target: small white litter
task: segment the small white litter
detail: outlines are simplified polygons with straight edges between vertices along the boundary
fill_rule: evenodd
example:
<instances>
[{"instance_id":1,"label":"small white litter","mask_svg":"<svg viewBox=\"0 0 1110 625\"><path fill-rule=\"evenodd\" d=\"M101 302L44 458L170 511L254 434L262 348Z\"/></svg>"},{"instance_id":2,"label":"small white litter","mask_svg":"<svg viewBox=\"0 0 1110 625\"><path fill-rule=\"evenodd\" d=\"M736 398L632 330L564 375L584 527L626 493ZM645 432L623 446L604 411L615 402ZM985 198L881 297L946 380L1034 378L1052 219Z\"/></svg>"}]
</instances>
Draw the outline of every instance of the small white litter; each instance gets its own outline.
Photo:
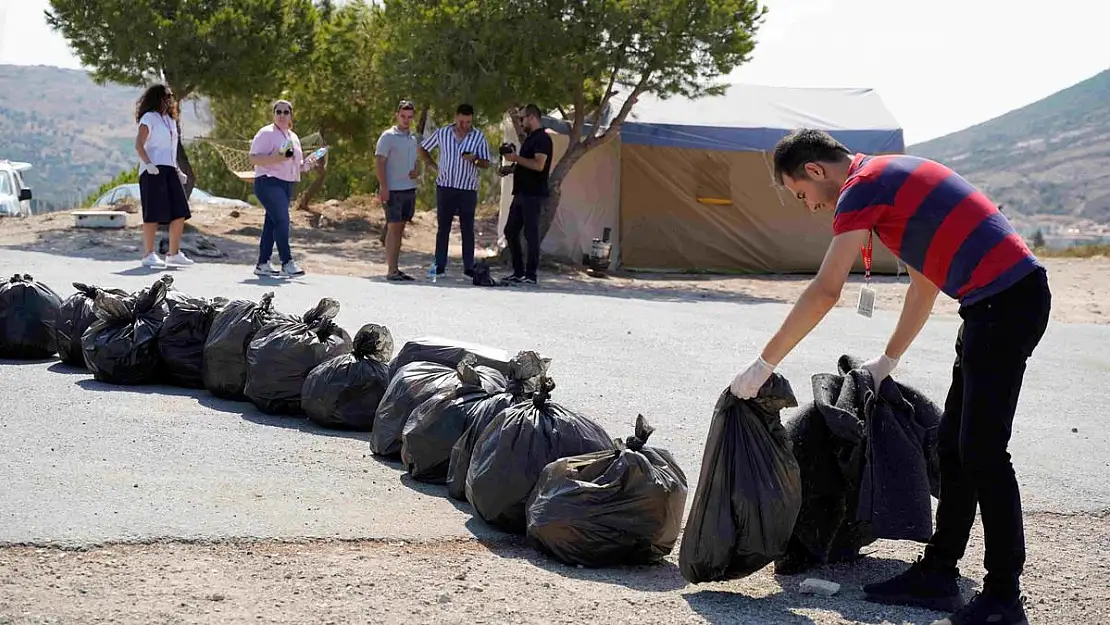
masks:
<instances>
[{"instance_id":1,"label":"small white litter","mask_svg":"<svg viewBox=\"0 0 1110 625\"><path fill-rule=\"evenodd\" d=\"M815 578L808 578L800 583L799 590L804 594L809 594L830 597L834 595L839 591L840 587L838 583L828 581Z\"/></svg>"}]
</instances>

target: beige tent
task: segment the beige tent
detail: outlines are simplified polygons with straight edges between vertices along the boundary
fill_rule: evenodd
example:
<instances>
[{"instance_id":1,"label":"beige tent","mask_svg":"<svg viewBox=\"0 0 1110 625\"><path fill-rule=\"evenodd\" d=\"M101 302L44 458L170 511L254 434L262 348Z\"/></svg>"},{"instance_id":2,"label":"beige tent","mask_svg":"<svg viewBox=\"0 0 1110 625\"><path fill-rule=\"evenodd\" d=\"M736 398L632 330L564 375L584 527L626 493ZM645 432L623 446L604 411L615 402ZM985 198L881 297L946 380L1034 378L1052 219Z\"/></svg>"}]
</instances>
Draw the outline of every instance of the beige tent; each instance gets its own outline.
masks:
<instances>
[{"instance_id":1,"label":"beige tent","mask_svg":"<svg viewBox=\"0 0 1110 625\"><path fill-rule=\"evenodd\" d=\"M693 100L641 97L615 140L584 155L565 179L556 219L542 246L543 253L579 261L590 252L593 239L611 228L612 266L636 270L779 273L816 271L831 238L831 214L812 214L786 190L773 185L770 153L777 141L793 128L804 126L826 129L852 150L871 153L903 153L903 133L874 90L783 88L735 84L723 95ZM556 163L568 147L568 125L551 117L545 122L554 141ZM894 273L897 269L896 259L875 239L875 271ZM511 176L502 180L500 232L504 227L512 192ZM510 120L505 119L502 128L505 140L517 143Z\"/></svg>"}]
</instances>

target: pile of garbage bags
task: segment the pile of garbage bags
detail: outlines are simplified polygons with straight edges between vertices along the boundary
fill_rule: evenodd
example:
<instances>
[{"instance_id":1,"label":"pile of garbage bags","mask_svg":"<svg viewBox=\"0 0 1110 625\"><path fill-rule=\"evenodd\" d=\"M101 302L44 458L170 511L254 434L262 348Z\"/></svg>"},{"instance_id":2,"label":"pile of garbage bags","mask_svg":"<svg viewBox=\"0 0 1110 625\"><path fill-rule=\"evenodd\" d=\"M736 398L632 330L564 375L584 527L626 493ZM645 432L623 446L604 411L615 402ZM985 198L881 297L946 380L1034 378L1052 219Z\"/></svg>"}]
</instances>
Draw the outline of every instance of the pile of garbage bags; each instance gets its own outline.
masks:
<instances>
[{"instance_id":1,"label":"pile of garbage bags","mask_svg":"<svg viewBox=\"0 0 1110 625\"><path fill-rule=\"evenodd\" d=\"M163 370L157 344L157 338L168 311L165 299L172 280L160 280L133 296L120 296L104 291L98 293L94 302L94 312L97 319L82 335L82 347L87 368L98 381L119 385L140 385L158 382Z\"/></svg>"},{"instance_id":2,"label":"pile of garbage bags","mask_svg":"<svg viewBox=\"0 0 1110 625\"><path fill-rule=\"evenodd\" d=\"M72 366L85 367L84 353L81 342L83 334L97 319L95 311L95 300L100 293L105 292L118 297L127 297L128 293L118 289L105 290L97 286L75 282L71 285L77 290L62 303L55 331L58 355L62 362Z\"/></svg>"},{"instance_id":3,"label":"pile of garbage bags","mask_svg":"<svg viewBox=\"0 0 1110 625\"><path fill-rule=\"evenodd\" d=\"M175 290L169 292L166 298L167 312L157 336L158 352L163 364L168 383L185 388L204 388L203 376L204 346L214 319L228 302L226 298L209 299L190 296Z\"/></svg>"},{"instance_id":4,"label":"pile of garbage bags","mask_svg":"<svg viewBox=\"0 0 1110 625\"><path fill-rule=\"evenodd\" d=\"M376 324L365 324L354 336L351 352L338 355L323 362L311 370L305 379L301 392L301 406L309 419L322 427L355 431L371 431L379 405L389 383L389 364L394 348L392 335L387 327Z\"/></svg>"},{"instance_id":5,"label":"pile of garbage bags","mask_svg":"<svg viewBox=\"0 0 1110 625\"><path fill-rule=\"evenodd\" d=\"M0 281L0 358L23 360L34 360L50 358L57 352L56 328L59 320L62 300L50 287L34 280L33 276L17 274Z\"/></svg>"},{"instance_id":6,"label":"pile of garbage bags","mask_svg":"<svg viewBox=\"0 0 1110 625\"><path fill-rule=\"evenodd\" d=\"M254 336L263 326L279 318L289 318L276 311L273 301L274 293L269 291L257 302L238 299L230 302L214 317L203 348L202 379L205 388L214 396L230 400L245 401L244 389L247 381L247 351Z\"/></svg>"},{"instance_id":7,"label":"pile of garbage bags","mask_svg":"<svg viewBox=\"0 0 1110 625\"><path fill-rule=\"evenodd\" d=\"M804 496L787 554L774 565L779 574L796 574L818 565L859 559L860 549L879 539L926 542L932 534L931 496L939 497L939 459L936 448L941 409L918 390L887 377L877 389L869 373L860 367L861 360L844 354L837 360L837 372L812 375L813 401L788 419L785 428L799 463Z\"/></svg>"},{"instance_id":8,"label":"pile of garbage bags","mask_svg":"<svg viewBox=\"0 0 1110 625\"><path fill-rule=\"evenodd\" d=\"M543 469L527 503L527 536L545 551L567 564L597 567L613 564L650 564L660 560L670 553L679 536L686 502L688 486L685 474L668 450L646 446L653 429L642 415L637 415L634 433L615 449L562 458L552 462Z\"/></svg>"},{"instance_id":9,"label":"pile of garbage bags","mask_svg":"<svg viewBox=\"0 0 1110 625\"><path fill-rule=\"evenodd\" d=\"M440 392L456 390L464 383L458 365L454 366L425 361L413 361L396 370L378 407L369 441L372 452L380 456L399 457L402 449L404 429L411 415L420 405ZM491 393L503 390L507 383L505 377L495 369L477 364L476 357L467 357L459 365L465 365L473 371L475 378L474 383Z\"/></svg>"},{"instance_id":10,"label":"pile of garbage bags","mask_svg":"<svg viewBox=\"0 0 1110 625\"><path fill-rule=\"evenodd\" d=\"M781 421L781 410L798 405L792 389L785 377L775 372L752 400L739 400L726 387L716 403L703 455L700 475L679 553L679 565L684 578L693 583L732 579L750 575L784 555L803 499L800 471Z\"/></svg>"},{"instance_id":11,"label":"pile of garbage bags","mask_svg":"<svg viewBox=\"0 0 1110 625\"><path fill-rule=\"evenodd\" d=\"M330 298L322 298L317 305L302 316L279 317L262 326L251 338L246 354L247 376L243 393L265 414L302 415L301 393L306 379L315 367L330 359L350 352L352 347L351 337L334 320L339 311L339 302Z\"/></svg>"},{"instance_id":12,"label":"pile of garbage bags","mask_svg":"<svg viewBox=\"0 0 1110 625\"><path fill-rule=\"evenodd\" d=\"M466 496L478 515L490 524L511 532L523 533L526 529L525 504L541 473L548 464L564 457L615 449L614 442L604 429L592 419L550 399L555 386L554 380L544 377L538 391L529 399L510 406L496 417L478 436L475 442L465 482Z\"/></svg>"},{"instance_id":13,"label":"pile of garbage bags","mask_svg":"<svg viewBox=\"0 0 1110 625\"><path fill-rule=\"evenodd\" d=\"M397 352L388 327L368 322L352 338L337 322L339 301L325 297L301 316L278 311L272 291L257 300L210 298L180 292L167 274L136 293L73 282L76 292L64 299L28 274L0 279L0 359L44 359L56 355L67 364L86 368L97 381L117 385L166 384L204 390L221 399L253 403L261 412L304 418L319 427L357 432L372 453L387 462L399 460L406 479L445 486L445 495L469 503L474 515L494 527L524 536L528 543L565 564L594 567L656 563L671 554L682 530L689 489L686 474L669 450L648 444L655 429L639 414L631 437L615 440L589 413L555 399L551 360L527 349L510 356L505 350L429 335L406 342ZM890 377L877 386L857 358L840 356L835 372L812 375L813 401L800 407L788 379L775 372L753 399L740 400L724 389L713 408L698 478L677 559L684 579L697 583L745 577L773 562L777 573L796 574L818 565L858 558L862 548L878 539L927 541L932 533L931 497L939 495L937 433L942 411L921 392Z\"/></svg>"}]
</instances>

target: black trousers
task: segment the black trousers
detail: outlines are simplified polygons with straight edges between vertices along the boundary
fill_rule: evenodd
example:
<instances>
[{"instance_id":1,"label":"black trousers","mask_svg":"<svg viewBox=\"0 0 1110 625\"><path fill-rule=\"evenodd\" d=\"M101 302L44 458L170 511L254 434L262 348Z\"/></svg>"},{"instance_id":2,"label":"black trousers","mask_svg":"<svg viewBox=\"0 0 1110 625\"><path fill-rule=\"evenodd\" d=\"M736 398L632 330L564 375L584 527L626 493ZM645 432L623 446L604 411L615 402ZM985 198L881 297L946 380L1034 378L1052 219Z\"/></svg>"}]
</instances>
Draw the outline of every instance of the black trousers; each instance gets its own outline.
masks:
<instances>
[{"instance_id":1,"label":"black trousers","mask_svg":"<svg viewBox=\"0 0 1110 625\"><path fill-rule=\"evenodd\" d=\"M475 232L474 228L477 200L477 191L437 186L436 193L437 227L435 259L437 273L445 273L448 257L449 239L454 217L458 215L462 242L462 255L464 271L473 270L475 247Z\"/></svg>"},{"instance_id":2,"label":"black trousers","mask_svg":"<svg viewBox=\"0 0 1110 625\"><path fill-rule=\"evenodd\" d=\"M1025 561L1025 544L1020 496L1008 446L1026 364L1044 334L1050 316L1051 296L1045 270L1040 268L1002 292L968 306L961 307L959 313L963 321L957 337L951 386L939 428L938 452L940 457L941 483L935 531L925 551L925 563L945 569L954 568L964 554L978 505L984 529L986 572L983 591L1010 598L1019 593L1019 580Z\"/></svg>"},{"instance_id":3,"label":"black trousers","mask_svg":"<svg viewBox=\"0 0 1110 625\"><path fill-rule=\"evenodd\" d=\"M536 280L540 253L539 220L545 198L541 196L514 195L510 208L504 231L512 260L514 275ZM525 260L520 238L522 231L527 245L527 260Z\"/></svg>"}]
</instances>

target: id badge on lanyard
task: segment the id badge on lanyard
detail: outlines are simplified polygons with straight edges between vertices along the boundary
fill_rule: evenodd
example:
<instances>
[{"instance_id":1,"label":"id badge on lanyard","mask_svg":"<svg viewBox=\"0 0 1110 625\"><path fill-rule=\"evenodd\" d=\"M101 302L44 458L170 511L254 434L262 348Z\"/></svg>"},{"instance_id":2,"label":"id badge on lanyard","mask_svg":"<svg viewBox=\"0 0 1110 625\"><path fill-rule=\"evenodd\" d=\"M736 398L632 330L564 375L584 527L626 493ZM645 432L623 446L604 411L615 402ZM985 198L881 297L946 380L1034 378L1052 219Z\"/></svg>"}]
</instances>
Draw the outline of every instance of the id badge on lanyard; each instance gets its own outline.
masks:
<instances>
[{"instance_id":1,"label":"id badge on lanyard","mask_svg":"<svg viewBox=\"0 0 1110 625\"><path fill-rule=\"evenodd\" d=\"M873 232L869 232L866 246L861 248L865 271L865 283L861 288L857 305L857 313L868 318L872 317L875 303L875 293L871 285L872 254L873 250Z\"/></svg>"}]
</instances>

